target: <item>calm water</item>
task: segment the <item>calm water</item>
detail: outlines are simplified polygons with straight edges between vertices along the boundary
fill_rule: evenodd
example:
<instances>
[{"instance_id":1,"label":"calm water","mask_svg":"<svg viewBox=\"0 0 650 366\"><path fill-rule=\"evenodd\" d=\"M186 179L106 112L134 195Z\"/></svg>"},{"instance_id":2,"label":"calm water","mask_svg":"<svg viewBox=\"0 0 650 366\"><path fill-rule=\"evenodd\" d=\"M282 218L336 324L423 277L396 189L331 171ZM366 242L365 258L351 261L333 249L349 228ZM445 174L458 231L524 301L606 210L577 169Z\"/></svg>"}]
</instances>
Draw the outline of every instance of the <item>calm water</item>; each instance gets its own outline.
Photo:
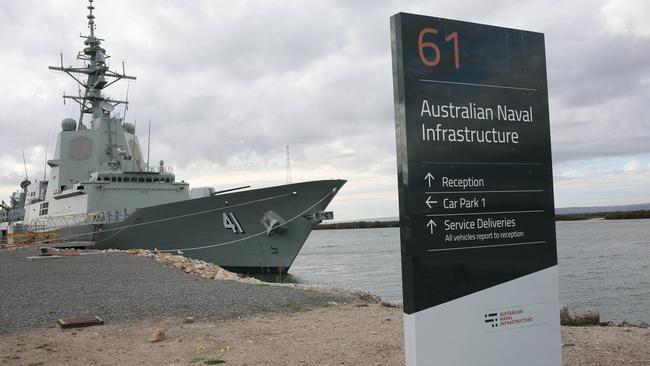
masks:
<instances>
[{"instance_id":1,"label":"calm water","mask_svg":"<svg viewBox=\"0 0 650 366\"><path fill-rule=\"evenodd\" d=\"M650 220L626 220L600 221L558 222L557 227L560 282L560 301L574 309L599 310L602 319L618 321L627 320L633 322L650 321ZM401 270L399 246L399 229L395 228L379 229L329 230L313 231L290 271L294 281L348 288L367 290L389 300L401 300Z\"/></svg>"}]
</instances>

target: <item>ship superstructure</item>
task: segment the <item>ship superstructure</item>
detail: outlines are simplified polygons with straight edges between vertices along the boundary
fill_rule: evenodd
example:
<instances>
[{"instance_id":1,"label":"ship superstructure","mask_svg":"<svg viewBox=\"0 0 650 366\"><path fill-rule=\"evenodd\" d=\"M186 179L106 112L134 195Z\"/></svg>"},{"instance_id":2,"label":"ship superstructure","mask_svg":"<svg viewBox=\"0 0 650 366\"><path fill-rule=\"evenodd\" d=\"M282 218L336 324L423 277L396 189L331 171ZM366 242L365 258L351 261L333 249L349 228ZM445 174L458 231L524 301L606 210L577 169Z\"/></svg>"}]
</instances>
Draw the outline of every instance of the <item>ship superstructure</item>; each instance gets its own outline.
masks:
<instances>
[{"instance_id":1,"label":"ship superstructure","mask_svg":"<svg viewBox=\"0 0 650 366\"><path fill-rule=\"evenodd\" d=\"M109 56L101 45L103 40L95 35L94 1L90 0L87 14L89 35L84 36L84 48L76 57L84 66L80 67L64 66L62 56L60 66L49 66L50 70L64 72L77 82L81 91L79 95L63 95L64 100L77 102L80 108L79 121L66 117L61 123L61 131L58 135L53 159L47 161L51 171L47 181L28 185L24 207L24 222L33 225L39 225L51 229L62 225L87 222L98 223L112 222L123 218L138 208L145 207L154 202L160 204L189 199L188 183L175 181L174 174L166 172L163 162L157 169L151 169L144 163L141 147L135 132L135 126L113 113L118 105L128 105L128 101L109 99L102 91L121 79L135 80L135 76L128 76L124 71L124 64L121 73L110 70L107 64Z\"/></svg>"},{"instance_id":2,"label":"ship superstructure","mask_svg":"<svg viewBox=\"0 0 650 366\"><path fill-rule=\"evenodd\" d=\"M128 100L114 100L104 95L103 90L123 79L135 80L134 76L128 76L122 63L122 72L111 71L106 63L110 56L102 46L103 39L97 37L93 1L89 0L87 20L90 35L84 36L84 48L77 57L84 65L80 67L64 66L62 56L60 66L50 66L51 70L63 72L75 80L82 91L77 95L64 95L64 100L76 102L80 108L79 119L66 118L62 121L53 158L47 161L50 171L48 180L31 182L27 179L21 183L21 190L12 196L9 204L2 202L0 209L0 233L5 243L29 239L33 242L86 242L98 248L144 248L168 251L183 251L188 256L208 260L226 267L246 271L287 271L314 225L331 217L331 213L323 211L345 181L341 180L313 181L252 190L215 192L213 188L190 188L189 183L177 180L162 161L154 168L144 161L134 124L127 122L115 112L118 105L128 106Z\"/></svg>"}]
</instances>

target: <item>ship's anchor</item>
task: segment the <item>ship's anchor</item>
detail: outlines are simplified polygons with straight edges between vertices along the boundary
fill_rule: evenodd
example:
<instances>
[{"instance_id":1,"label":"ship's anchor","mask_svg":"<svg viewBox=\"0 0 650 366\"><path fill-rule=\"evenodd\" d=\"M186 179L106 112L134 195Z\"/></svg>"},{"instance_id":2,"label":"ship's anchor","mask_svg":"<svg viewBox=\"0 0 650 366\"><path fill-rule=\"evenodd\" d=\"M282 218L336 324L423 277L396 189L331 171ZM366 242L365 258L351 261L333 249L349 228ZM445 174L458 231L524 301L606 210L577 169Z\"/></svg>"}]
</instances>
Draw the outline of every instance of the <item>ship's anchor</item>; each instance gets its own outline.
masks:
<instances>
[{"instance_id":1,"label":"ship's anchor","mask_svg":"<svg viewBox=\"0 0 650 366\"><path fill-rule=\"evenodd\" d=\"M287 221L276 213L270 210L269 211L265 211L263 216L260 221L265 228L268 236L270 236L276 233L281 233L287 230L283 224Z\"/></svg>"}]
</instances>

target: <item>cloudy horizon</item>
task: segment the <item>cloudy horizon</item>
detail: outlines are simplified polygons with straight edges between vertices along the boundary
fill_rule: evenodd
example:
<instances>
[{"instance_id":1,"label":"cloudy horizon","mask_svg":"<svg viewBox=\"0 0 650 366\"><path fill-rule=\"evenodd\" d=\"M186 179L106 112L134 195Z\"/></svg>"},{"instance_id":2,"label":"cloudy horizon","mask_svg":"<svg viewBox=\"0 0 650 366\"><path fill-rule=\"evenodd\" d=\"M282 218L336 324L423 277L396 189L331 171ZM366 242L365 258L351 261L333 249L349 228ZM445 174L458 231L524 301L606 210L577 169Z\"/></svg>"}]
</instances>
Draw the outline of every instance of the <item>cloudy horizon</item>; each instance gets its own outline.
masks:
<instances>
[{"instance_id":1,"label":"cloudy horizon","mask_svg":"<svg viewBox=\"0 0 650 366\"><path fill-rule=\"evenodd\" d=\"M542 0L484 2L476 0L441 3L429 1L389 2L213 1L94 1L98 37L104 38L111 68L119 70L124 59L127 74L138 76L135 82L119 82L106 91L118 100L125 97L128 84L130 106L125 119L136 124L140 142L146 152L148 123L151 119L151 164L162 160L173 167L178 179L190 182L193 187L211 186L223 189L246 185L258 187L285 184L285 146L290 144L292 181L337 178L349 180L330 206L337 220L398 216L389 17L401 11L541 32L545 33L556 207L624 205L650 202L650 118L647 111L650 87L650 3L638 0L567 1L551 5ZM60 95L77 93L75 82L64 74L47 70L48 65L59 65L62 52L65 65L74 65L82 43L79 34L86 34L87 1L28 1L7 1L0 4L0 28L3 50L0 54L0 98L2 140L0 182L0 198L6 201L25 176L21 152L24 147L29 178L42 178L46 153L51 157L62 118L79 118L78 108L70 102L64 106Z\"/></svg>"}]
</instances>

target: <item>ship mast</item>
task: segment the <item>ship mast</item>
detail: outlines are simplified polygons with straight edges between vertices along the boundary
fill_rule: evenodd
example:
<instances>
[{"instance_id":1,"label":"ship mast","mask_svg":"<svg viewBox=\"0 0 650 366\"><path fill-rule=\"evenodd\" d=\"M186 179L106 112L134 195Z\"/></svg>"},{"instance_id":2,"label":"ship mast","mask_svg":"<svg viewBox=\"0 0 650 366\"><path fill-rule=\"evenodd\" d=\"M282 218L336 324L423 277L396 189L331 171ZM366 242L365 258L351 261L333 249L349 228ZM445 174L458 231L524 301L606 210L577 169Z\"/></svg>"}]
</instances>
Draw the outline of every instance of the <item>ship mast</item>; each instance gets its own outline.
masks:
<instances>
[{"instance_id":1,"label":"ship mast","mask_svg":"<svg viewBox=\"0 0 650 366\"><path fill-rule=\"evenodd\" d=\"M78 96L63 95L64 100L69 99L77 102L80 106L80 116L78 125L78 129L87 129L83 124L83 118L86 113L92 116L91 120L107 115L118 105L123 104L128 105L128 101L114 100L103 96L102 90L122 79L136 80L135 76L126 76L124 68L124 63L122 63L122 73L111 71L106 64L106 59L111 56L106 55L106 50L101 47L101 42L105 40L95 36L95 21L93 0L88 0L90 5L86 8L90 11L87 16L90 33L88 36L80 36L86 40L84 42L85 48L77 54L77 59L84 61L85 67L64 67L61 55L61 66L49 66L50 70L60 71L64 72L74 79L83 89L83 96L80 92ZM87 75L86 81L81 81L82 77L77 74Z\"/></svg>"}]
</instances>

